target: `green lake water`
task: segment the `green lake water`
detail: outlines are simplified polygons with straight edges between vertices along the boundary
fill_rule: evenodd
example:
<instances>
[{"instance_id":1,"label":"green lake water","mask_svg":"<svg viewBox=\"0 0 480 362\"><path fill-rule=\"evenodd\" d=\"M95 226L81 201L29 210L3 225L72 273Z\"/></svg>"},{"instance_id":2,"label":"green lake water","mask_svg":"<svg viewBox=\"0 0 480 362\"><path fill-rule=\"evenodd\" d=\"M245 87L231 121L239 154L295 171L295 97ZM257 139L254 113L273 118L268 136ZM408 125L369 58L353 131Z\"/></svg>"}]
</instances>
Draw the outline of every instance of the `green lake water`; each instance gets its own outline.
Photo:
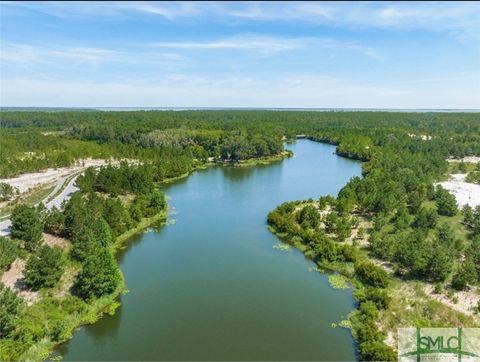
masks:
<instances>
[{"instance_id":1,"label":"green lake water","mask_svg":"<svg viewBox=\"0 0 480 362\"><path fill-rule=\"evenodd\" d=\"M93 325L84 326L75 332L73 339L56 350L68 360L356 360L355 346L349 330L331 327L333 322L338 323L355 307L350 290L333 290L324 275L310 270L315 266L297 250L283 251L272 248L279 240L267 230L266 214L284 201L313 198L328 194L335 195L350 178L361 173L361 163L334 155L335 147L302 139L295 144L286 146L296 154L293 158L267 165L242 168L213 167L199 172L165 187L171 209L170 224L133 237L118 257L130 293L121 297L121 306L114 316L106 316Z\"/></svg>"}]
</instances>

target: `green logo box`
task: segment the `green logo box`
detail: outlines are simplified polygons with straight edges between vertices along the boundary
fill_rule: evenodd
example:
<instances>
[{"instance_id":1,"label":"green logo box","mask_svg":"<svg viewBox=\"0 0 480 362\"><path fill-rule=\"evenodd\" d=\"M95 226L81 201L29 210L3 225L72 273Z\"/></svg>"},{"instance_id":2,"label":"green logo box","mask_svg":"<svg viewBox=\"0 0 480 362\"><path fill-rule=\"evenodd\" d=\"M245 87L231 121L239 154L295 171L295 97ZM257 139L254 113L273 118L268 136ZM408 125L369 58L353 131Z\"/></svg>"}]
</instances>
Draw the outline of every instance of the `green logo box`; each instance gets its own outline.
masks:
<instances>
[{"instance_id":1,"label":"green logo box","mask_svg":"<svg viewBox=\"0 0 480 362\"><path fill-rule=\"evenodd\" d=\"M440 361L445 362L455 361L458 362L480 362L480 328L402 328L398 330L398 358L400 362Z\"/></svg>"}]
</instances>

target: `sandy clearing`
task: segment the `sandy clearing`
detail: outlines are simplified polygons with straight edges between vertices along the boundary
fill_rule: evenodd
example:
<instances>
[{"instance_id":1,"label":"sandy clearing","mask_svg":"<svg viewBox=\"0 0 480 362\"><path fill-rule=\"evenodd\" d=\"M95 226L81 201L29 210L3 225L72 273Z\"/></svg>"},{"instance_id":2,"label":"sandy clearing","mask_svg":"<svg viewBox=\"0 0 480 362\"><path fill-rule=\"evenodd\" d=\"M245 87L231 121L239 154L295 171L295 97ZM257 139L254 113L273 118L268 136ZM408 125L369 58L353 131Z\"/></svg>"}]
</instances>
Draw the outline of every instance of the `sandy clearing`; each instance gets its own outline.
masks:
<instances>
[{"instance_id":1,"label":"sandy clearing","mask_svg":"<svg viewBox=\"0 0 480 362\"><path fill-rule=\"evenodd\" d=\"M397 348L397 342L395 336L395 334L391 331L390 330L387 334L387 336L384 341L387 345L395 349Z\"/></svg>"},{"instance_id":2,"label":"sandy clearing","mask_svg":"<svg viewBox=\"0 0 480 362\"><path fill-rule=\"evenodd\" d=\"M461 162L463 161L465 163L479 163L480 161L480 157L476 156L465 156L467 157L459 158L449 158L445 161L450 162Z\"/></svg>"},{"instance_id":3,"label":"sandy clearing","mask_svg":"<svg viewBox=\"0 0 480 362\"><path fill-rule=\"evenodd\" d=\"M447 296L443 294L436 294L434 291L434 286L431 284L422 283L423 285L423 290L429 298L436 300L446 305L455 310L463 313L467 315L473 315L474 311L480 300L480 297L476 288L468 291L459 291L454 294L457 299L457 303L455 303Z\"/></svg>"},{"instance_id":4,"label":"sandy clearing","mask_svg":"<svg viewBox=\"0 0 480 362\"><path fill-rule=\"evenodd\" d=\"M42 233L43 241L44 239L44 244L49 246L51 247L55 246L59 246L60 248L65 249L69 248L70 244L69 241L63 238L50 234L46 233Z\"/></svg>"},{"instance_id":5,"label":"sandy clearing","mask_svg":"<svg viewBox=\"0 0 480 362\"><path fill-rule=\"evenodd\" d=\"M17 258L12 264L9 270L5 272L2 276L1 280L4 285L16 291L26 302L29 305L33 304L39 297L39 292L35 291L29 290L24 283L23 272L26 263L24 259Z\"/></svg>"},{"instance_id":6,"label":"sandy clearing","mask_svg":"<svg viewBox=\"0 0 480 362\"><path fill-rule=\"evenodd\" d=\"M52 183L56 181L60 178L82 170L85 168L92 166L100 166L105 165L109 162L101 159L84 159L76 162L75 166L58 168L50 168L40 172L23 174L14 178L0 179L0 182L4 182L8 183L13 187L17 187L22 194L32 188L42 184Z\"/></svg>"},{"instance_id":7,"label":"sandy clearing","mask_svg":"<svg viewBox=\"0 0 480 362\"><path fill-rule=\"evenodd\" d=\"M416 281L417 284L420 284L421 288L428 298L435 300L451 308L452 309L470 316L474 315L476 307L480 301L480 288L475 287L467 291L457 291L454 295L457 299L457 303L454 303L446 294L436 294L434 291L434 284L421 281ZM394 266L392 263L371 257L369 259L374 263L382 268L392 276L394 273ZM414 289L415 287L409 283L401 281L402 287L406 291L414 295L415 293Z\"/></svg>"},{"instance_id":8,"label":"sandy clearing","mask_svg":"<svg viewBox=\"0 0 480 362\"><path fill-rule=\"evenodd\" d=\"M437 183L449 191L456 197L457 203L460 208L468 204L469 206L474 207L480 205L480 185L475 184L471 183L465 182L466 174L452 174L450 180Z\"/></svg>"},{"instance_id":9,"label":"sandy clearing","mask_svg":"<svg viewBox=\"0 0 480 362\"><path fill-rule=\"evenodd\" d=\"M436 294L434 291L434 284L421 281L417 281L428 298L435 300L451 308L452 309L470 316L474 315L476 307L480 301L479 289L475 287L467 291L459 291L454 294L457 299L457 303L454 303L446 294ZM374 258L369 258L372 262L381 267L391 275L394 275L394 267L392 263ZM402 287L415 295L414 286L408 283L402 282Z\"/></svg>"},{"instance_id":10,"label":"sandy clearing","mask_svg":"<svg viewBox=\"0 0 480 362\"><path fill-rule=\"evenodd\" d=\"M423 134L418 135L414 134L408 134L410 138L416 138L420 139L424 141L431 140L432 138L432 136Z\"/></svg>"}]
</instances>

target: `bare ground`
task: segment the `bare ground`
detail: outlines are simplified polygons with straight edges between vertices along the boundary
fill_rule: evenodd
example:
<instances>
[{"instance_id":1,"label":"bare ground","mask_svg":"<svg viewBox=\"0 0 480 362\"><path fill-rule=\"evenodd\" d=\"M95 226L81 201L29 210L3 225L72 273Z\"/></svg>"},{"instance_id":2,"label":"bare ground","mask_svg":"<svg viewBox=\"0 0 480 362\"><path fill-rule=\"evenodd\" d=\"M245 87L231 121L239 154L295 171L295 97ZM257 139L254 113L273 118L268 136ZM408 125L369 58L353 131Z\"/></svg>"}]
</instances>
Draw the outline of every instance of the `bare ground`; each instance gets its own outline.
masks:
<instances>
[{"instance_id":1,"label":"bare ground","mask_svg":"<svg viewBox=\"0 0 480 362\"><path fill-rule=\"evenodd\" d=\"M455 295L458 301L456 303L447 296L443 294L436 294L434 291L434 285L426 283L422 283L423 285L423 289L426 295L431 298L449 306L451 308L455 310L463 313L467 315L473 315L475 308L478 304L480 300L480 296L477 288L473 288L468 291L464 291L456 292Z\"/></svg>"},{"instance_id":2,"label":"bare ground","mask_svg":"<svg viewBox=\"0 0 480 362\"><path fill-rule=\"evenodd\" d=\"M8 183L12 186L19 189L20 193L23 193L34 187L44 184L52 183L61 177L64 177L90 166L99 166L107 164L107 161L100 159L85 159L83 160L79 160L74 166L58 168L50 168L41 172L29 173L23 174L14 178L0 179L0 182L4 182Z\"/></svg>"},{"instance_id":3,"label":"bare ground","mask_svg":"<svg viewBox=\"0 0 480 362\"><path fill-rule=\"evenodd\" d=\"M465 178L467 174L452 174L449 180L437 183L452 193L456 200L459 207L462 207L467 204L474 208L475 207L480 204L480 185L475 184L471 183L465 182Z\"/></svg>"},{"instance_id":4,"label":"bare ground","mask_svg":"<svg viewBox=\"0 0 480 362\"><path fill-rule=\"evenodd\" d=\"M63 249L67 249L71 246L69 241L65 239L51 234L45 233L42 234L42 235L44 242L44 244L50 246L50 247L57 246L61 247Z\"/></svg>"},{"instance_id":5,"label":"bare ground","mask_svg":"<svg viewBox=\"0 0 480 362\"><path fill-rule=\"evenodd\" d=\"M475 308L478 304L480 300L479 289L476 287L466 291L455 292L454 296L458 299L456 303L446 295L442 293L438 294L434 292L434 285L431 283L421 281L417 281L417 284L420 285L427 297L433 299L446 305L452 309L466 315L473 316L475 313ZM393 275L394 271L393 264L388 262L373 258L370 258L375 264L381 267L391 275ZM403 283L405 287L413 292L413 286L409 283Z\"/></svg>"},{"instance_id":6,"label":"bare ground","mask_svg":"<svg viewBox=\"0 0 480 362\"><path fill-rule=\"evenodd\" d=\"M459 159L453 158L449 158L448 157L447 162L457 162L472 163L476 163L480 162L480 157L474 156L466 156L468 157L458 158Z\"/></svg>"},{"instance_id":7,"label":"bare ground","mask_svg":"<svg viewBox=\"0 0 480 362\"><path fill-rule=\"evenodd\" d=\"M23 271L25 266L25 260L17 258L12 264L9 270L5 272L2 276L1 280L4 285L14 290L25 300L28 305L31 305L37 301L39 297L39 292L28 289L24 283Z\"/></svg>"}]
</instances>

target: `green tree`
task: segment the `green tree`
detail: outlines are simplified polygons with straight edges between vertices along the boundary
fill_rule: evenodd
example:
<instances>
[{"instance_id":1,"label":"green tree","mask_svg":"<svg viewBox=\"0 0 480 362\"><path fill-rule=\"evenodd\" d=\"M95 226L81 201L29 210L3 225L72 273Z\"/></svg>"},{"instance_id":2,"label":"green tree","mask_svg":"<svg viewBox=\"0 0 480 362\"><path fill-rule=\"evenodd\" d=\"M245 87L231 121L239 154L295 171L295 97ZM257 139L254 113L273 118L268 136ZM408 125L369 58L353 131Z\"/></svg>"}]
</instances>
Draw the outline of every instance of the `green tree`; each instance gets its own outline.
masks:
<instances>
[{"instance_id":1,"label":"green tree","mask_svg":"<svg viewBox=\"0 0 480 362\"><path fill-rule=\"evenodd\" d=\"M471 257L467 257L465 261L462 264L457 272L454 276L452 280L452 287L457 290L462 290L466 289L468 285L474 284L478 279L478 277L473 259Z\"/></svg>"},{"instance_id":2,"label":"green tree","mask_svg":"<svg viewBox=\"0 0 480 362\"><path fill-rule=\"evenodd\" d=\"M421 207L416 216L413 225L418 228L431 229L435 228L438 219L438 215L436 210L431 208Z\"/></svg>"},{"instance_id":3,"label":"green tree","mask_svg":"<svg viewBox=\"0 0 480 362\"><path fill-rule=\"evenodd\" d=\"M89 256L94 255L101 249L102 245L99 239L95 235L93 231L87 227L83 227L76 235L72 242L73 246L71 250L71 255L75 260L82 261L86 260Z\"/></svg>"},{"instance_id":4,"label":"green tree","mask_svg":"<svg viewBox=\"0 0 480 362\"><path fill-rule=\"evenodd\" d=\"M159 190L154 190L149 196L148 204L147 209L146 216L152 216L161 212L165 210L166 208L166 201L165 196L163 192Z\"/></svg>"},{"instance_id":5,"label":"green tree","mask_svg":"<svg viewBox=\"0 0 480 362\"><path fill-rule=\"evenodd\" d=\"M435 282L440 282L444 281L450 273L452 269L453 265L453 261L450 253L448 249L440 244L436 244L433 248L434 252L431 256L427 268L428 271L426 277Z\"/></svg>"},{"instance_id":6,"label":"green tree","mask_svg":"<svg viewBox=\"0 0 480 362\"><path fill-rule=\"evenodd\" d=\"M455 197L446 190L441 186L439 185L437 188L435 195L435 199L437 203L438 209L438 214L446 216L454 216L458 211L458 209Z\"/></svg>"},{"instance_id":7,"label":"green tree","mask_svg":"<svg viewBox=\"0 0 480 362\"><path fill-rule=\"evenodd\" d=\"M113 243L113 237L111 229L106 221L101 217L97 217L91 221L87 226L92 230L94 235L98 240L103 247L107 247Z\"/></svg>"},{"instance_id":8,"label":"green tree","mask_svg":"<svg viewBox=\"0 0 480 362\"><path fill-rule=\"evenodd\" d=\"M60 236L64 234L65 230L65 216L57 207L53 206L51 210L47 214L45 218L44 230L48 233Z\"/></svg>"},{"instance_id":9,"label":"green tree","mask_svg":"<svg viewBox=\"0 0 480 362\"><path fill-rule=\"evenodd\" d=\"M146 201L144 197L143 198L144 202L137 196L130 205L129 208L129 212L130 216L135 223L136 224L137 224L142 220L144 207L146 207Z\"/></svg>"},{"instance_id":10,"label":"green tree","mask_svg":"<svg viewBox=\"0 0 480 362\"><path fill-rule=\"evenodd\" d=\"M368 341L360 344L360 349L362 357L362 360L367 361L397 361L397 356L392 348L388 346L382 341Z\"/></svg>"},{"instance_id":11,"label":"green tree","mask_svg":"<svg viewBox=\"0 0 480 362\"><path fill-rule=\"evenodd\" d=\"M24 273L26 285L35 290L42 288L49 288L54 286L60 279L64 271L65 264L65 260L62 249L56 246L54 247L50 247L44 244L35 254L31 255L26 264Z\"/></svg>"},{"instance_id":12,"label":"green tree","mask_svg":"<svg viewBox=\"0 0 480 362\"><path fill-rule=\"evenodd\" d=\"M11 237L15 239L22 239L25 243L25 248L29 251L34 251L38 246L42 237L43 226L37 210L33 207L29 207L23 204L15 207L11 215Z\"/></svg>"},{"instance_id":13,"label":"green tree","mask_svg":"<svg viewBox=\"0 0 480 362\"><path fill-rule=\"evenodd\" d=\"M297 219L298 223L299 223L305 228L311 228L315 229L319 226L320 222L320 215L318 211L311 205L306 205L306 206L302 208L298 214Z\"/></svg>"},{"instance_id":14,"label":"green tree","mask_svg":"<svg viewBox=\"0 0 480 362\"><path fill-rule=\"evenodd\" d=\"M123 206L119 199L115 198L109 198L105 200L105 206L103 214L103 217L111 228L113 236L117 236L123 233L129 229L132 221L128 212Z\"/></svg>"},{"instance_id":15,"label":"green tree","mask_svg":"<svg viewBox=\"0 0 480 362\"><path fill-rule=\"evenodd\" d=\"M96 179L96 173L95 168L91 167L88 167L83 174L78 176L75 182L77 187L82 191L85 192L89 192L93 191L93 187L95 183Z\"/></svg>"},{"instance_id":16,"label":"green tree","mask_svg":"<svg viewBox=\"0 0 480 362\"><path fill-rule=\"evenodd\" d=\"M335 229L337 240L338 241L342 242L346 240L347 238L351 236L351 224L350 220L346 217L339 217L336 221Z\"/></svg>"},{"instance_id":17,"label":"green tree","mask_svg":"<svg viewBox=\"0 0 480 362\"><path fill-rule=\"evenodd\" d=\"M76 287L80 296L86 300L90 300L96 298L112 293L117 287L121 279L120 273L115 260L109 250L105 248L101 248L98 253L88 256L84 263L82 269L77 278Z\"/></svg>"}]
</instances>

